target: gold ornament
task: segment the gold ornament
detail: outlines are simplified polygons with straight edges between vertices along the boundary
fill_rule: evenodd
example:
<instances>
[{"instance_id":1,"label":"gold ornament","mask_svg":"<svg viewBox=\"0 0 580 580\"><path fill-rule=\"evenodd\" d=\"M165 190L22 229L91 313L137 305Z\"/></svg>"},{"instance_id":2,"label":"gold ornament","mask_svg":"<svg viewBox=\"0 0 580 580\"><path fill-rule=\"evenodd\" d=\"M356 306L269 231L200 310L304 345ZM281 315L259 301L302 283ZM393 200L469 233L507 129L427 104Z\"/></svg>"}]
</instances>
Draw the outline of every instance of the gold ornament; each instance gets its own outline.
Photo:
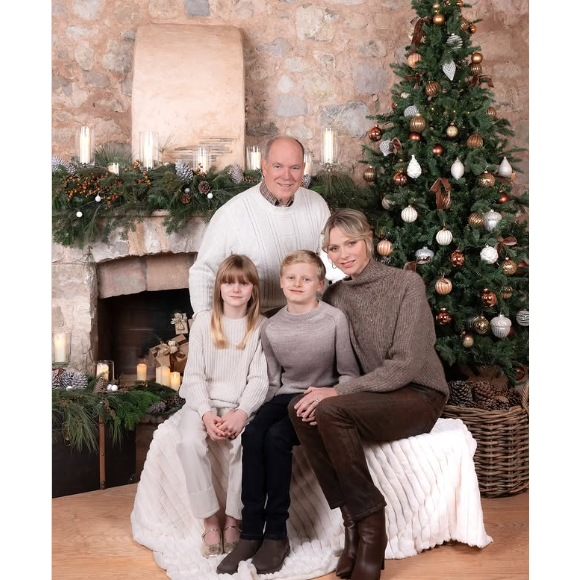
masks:
<instances>
[{"instance_id":1,"label":"gold ornament","mask_svg":"<svg viewBox=\"0 0 580 580\"><path fill-rule=\"evenodd\" d=\"M472 76L473 75L480 75L482 72L482 65L481 63L477 63L473 62L475 63L470 64L470 68Z\"/></svg>"},{"instance_id":2,"label":"gold ornament","mask_svg":"<svg viewBox=\"0 0 580 580\"><path fill-rule=\"evenodd\" d=\"M445 17L441 14L440 15L439 13L434 15L432 21L435 25L439 26L443 25L445 21Z\"/></svg>"},{"instance_id":3,"label":"gold ornament","mask_svg":"<svg viewBox=\"0 0 580 580\"><path fill-rule=\"evenodd\" d=\"M510 286L506 286L501 288L503 289L501 290L503 299L506 299L510 298L513 294L513 288Z\"/></svg>"},{"instance_id":4,"label":"gold ornament","mask_svg":"<svg viewBox=\"0 0 580 580\"><path fill-rule=\"evenodd\" d=\"M474 342L474 340L473 336L467 333L463 333L462 336L462 343L465 348L469 348L473 346Z\"/></svg>"},{"instance_id":5,"label":"gold ornament","mask_svg":"<svg viewBox=\"0 0 580 580\"><path fill-rule=\"evenodd\" d=\"M463 7L464 2L462 1L464 0L457 0L456 4L458 8L459 7Z\"/></svg>"},{"instance_id":6,"label":"gold ornament","mask_svg":"<svg viewBox=\"0 0 580 580\"><path fill-rule=\"evenodd\" d=\"M421 140L421 136L420 134L415 132L411 132L409 135L409 140L415 141L419 141Z\"/></svg>"},{"instance_id":7,"label":"gold ornament","mask_svg":"<svg viewBox=\"0 0 580 580\"><path fill-rule=\"evenodd\" d=\"M479 214L475 212L469 215L468 222L471 227L483 227L484 221L484 217Z\"/></svg>"},{"instance_id":8,"label":"gold ornament","mask_svg":"<svg viewBox=\"0 0 580 580\"><path fill-rule=\"evenodd\" d=\"M493 187L495 183L495 177L489 172L485 171L485 172L481 174L478 178L478 185L479 185L483 187Z\"/></svg>"},{"instance_id":9,"label":"gold ornament","mask_svg":"<svg viewBox=\"0 0 580 580\"><path fill-rule=\"evenodd\" d=\"M452 204L451 197L449 194L446 194L442 193L441 196L442 205L441 203L441 209L446 210L450 209Z\"/></svg>"},{"instance_id":10,"label":"gold ornament","mask_svg":"<svg viewBox=\"0 0 580 580\"><path fill-rule=\"evenodd\" d=\"M488 116L492 117L494 119L498 118L497 117L497 113L496 109L492 106L488 107L488 108L486 112Z\"/></svg>"},{"instance_id":11,"label":"gold ornament","mask_svg":"<svg viewBox=\"0 0 580 580\"><path fill-rule=\"evenodd\" d=\"M455 126L453 122L452 121L448 127L447 127L446 131L446 135L450 138L455 138L458 134L458 130L456 126Z\"/></svg>"},{"instance_id":12,"label":"gold ornament","mask_svg":"<svg viewBox=\"0 0 580 580\"><path fill-rule=\"evenodd\" d=\"M441 7L440 3L438 2L437 2L433 4L432 8L435 10L439 10Z\"/></svg>"},{"instance_id":13,"label":"gold ornament","mask_svg":"<svg viewBox=\"0 0 580 580\"><path fill-rule=\"evenodd\" d=\"M414 69L416 66L417 62L421 61L421 55L418 53L411 53L407 58L407 63L410 67Z\"/></svg>"},{"instance_id":14,"label":"gold ornament","mask_svg":"<svg viewBox=\"0 0 580 580\"><path fill-rule=\"evenodd\" d=\"M495 305L497 302L497 297L495 293L486 288L484 288L481 298L483 305L487 307L491 307Z\"/></svg>"},{"instance_id":15,"label":"gold ornament","mask_svg":"<svg viewBox=\"0 0 580 580\"><path fill-rule=\"evenodd\" d=\"M483 145L483 140L480 134L479 133L475 133L468 138L467 143L467 147L470 148L481 148Z\"/></svg>"},{"instance_id":16,"label":"gold ornament","mask_svg":"<svg viewBox=\"0 0 580 580\"><path fill-rule=\"evenodd\" d=\"M517 265L516 264L511 258L507 257L506 257L502 263L501 267L504 274L510 276L516 273L517 269Z\"/></svg>"},{"instance_id":17,"label":"gold ornament","mask_svg":"<svg viewBox=\"0 0 580 580\"><path fill-rule=\"evenodd\" d=\"M368 132L368 137L373 141L378 141L381 139L382 135L382 130L377 126L373 126Z\"/></svg>"},{"instance_id":18,"label":"gold ornament","mask_svg":"<svg viewBox=\"0 0 580 580\"><path fill-rule=\"evenodd\" d=\"M406 185L407 181L407 177L402 171L398 171L393 178L394 183L399 186L402 186Z\"/></svg>"},{"instance_id":19,"label":"gold ornament","mask_svg":"<svg viewBox=\"0 0 580 580\"><path fill-rule=\"evenodd\" d=\"M393 249L392 244L389 240L385 239L383 239L378 243L377 248L377 252L382 256L388 256L392 253Z\"/></svg>"},{"instance_id":20,"label":"gold ornament","mask_svg":"<svg viewBox=\"0 0 580 580\"><path fill-rule=\"evenodd\" d=\"M446 295L450 293L452 289L452 282L448 279L443 276L437 280L435 284L435 289L438 294L442 295Z\"/></svg>"},{"instance_id":21,"label":"gold ornament","mask_svg":"<svg viewBox=\"0 0 580 580\"><path fill-rule=\"evenodd\" d=\"M376 170L374 167L370 166L364 171L363 177L367 182L371 182L375 180L376 178Z\"/></svg>"},{"instance_id":22,"label":"gold ornament","mask_svg":"<svg viewBox=\"0 0 580 580\"><path fill-rule=\"evenodd\" d=\"M411 119L410 123L410 127L411 131L415 132L420 133L426 128L426 122L424 118L420 115L416 115Z\"/></svg>"},{"instance_id":23,"label":"gold ornament","mask_svg":"<svg viewBox=\"0 0 580 580\"><path fill-rule=\"evenodd\" d=\"M471 59L473 63L481 63L483 59L483 55L482 54L478 52L475 52L471 54Z\"/></svg>"},{"instance_id":24,"label":"gold ornament","mask_svg":"<svg viewBox=\"0 0 580 580\"><path fill-rule=\"evenodd\" d=\"M438 324L442 326L447 324L451 322L452 320L452 316L448 313L446 308L441 308L439 313L436 316L436 320Z\"/></svg>"},{"instance_id":25,"label":"gold ornament","mask_svg":"<svg viewBox=\"0 0 580 580\"><path fill-rule=\"evenodd\" d=\"M461 22L459 30L462 32L466 32L469 28L469 23L463 16L461 19Z\"/></svg>"},{"instance_id":26,"label":"gold ornament","mask_svg":"<svg viewBox=\"0 0 580 580\"><path fill-rule=\"evenodd\" d=\"M438 91L441 87L440 83L439 83L435 81L431 81L426 84L425 89L426 92L428 96L434 96Z\"/></svg>"},{"instance_id":27,"label":"gold ornament","mask_svg":"<svg viewBox=\"0 0 580 580\"><path fill-rule=\"evenodd\" d=\"M470 24L469 27L469 31L471 34L475 34L477 30L477 28L475 24Z\"/></svg>"},{"instance_id":28,"label":"gold ornament","mask_svg":"<svg viewBox=\"0 0 580 580\"><path fill-rule=\"evenodd\" d=\"M490 324L488 320L484 316L480 315L474 320L473 325L474 330L479 334L483 335L490 331Z\"/></svg>"}]
</instances>

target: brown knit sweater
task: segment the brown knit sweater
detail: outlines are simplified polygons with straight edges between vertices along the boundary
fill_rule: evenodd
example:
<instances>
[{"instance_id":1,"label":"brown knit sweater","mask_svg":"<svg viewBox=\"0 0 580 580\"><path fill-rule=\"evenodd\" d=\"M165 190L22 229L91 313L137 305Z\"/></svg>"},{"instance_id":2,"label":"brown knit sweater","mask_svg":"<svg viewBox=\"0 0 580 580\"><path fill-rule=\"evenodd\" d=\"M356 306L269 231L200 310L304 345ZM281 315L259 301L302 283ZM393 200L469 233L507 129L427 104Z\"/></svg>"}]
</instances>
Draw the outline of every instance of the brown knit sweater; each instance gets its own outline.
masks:
<instances>
[{"instance_id":1,"label":"brown knit sweater","mask_svg":"<svg viewBox=\"0 0 580 580\"><path fill-rule=\"evenodd\" d=\"M383 392L396 390L412 382L449 394L442 365L435 350L435 329L422 278L416 273L387 266L372 260L357 277L336 282L326 290L323 300L343 311L349 321L351 341L364 376L335 385L337 392L343 394L365 391Z\"/></svg>"}]
</instances>

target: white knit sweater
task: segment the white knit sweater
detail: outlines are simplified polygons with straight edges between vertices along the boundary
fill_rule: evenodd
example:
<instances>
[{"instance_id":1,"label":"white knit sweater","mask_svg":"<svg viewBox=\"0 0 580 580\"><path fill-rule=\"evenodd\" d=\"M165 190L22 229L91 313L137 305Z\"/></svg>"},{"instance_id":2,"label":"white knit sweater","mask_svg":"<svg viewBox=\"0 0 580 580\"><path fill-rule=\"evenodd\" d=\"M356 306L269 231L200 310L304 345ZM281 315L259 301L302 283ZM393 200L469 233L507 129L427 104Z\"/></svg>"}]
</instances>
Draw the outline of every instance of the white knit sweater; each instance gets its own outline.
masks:
<instances>
[{"instance_id":1,"label":"white knit sweater","mask_svg":"<svg viewBox=\"0 0 580 580\"><path fill-rule=\"evenodd\" d=\"M222 327L228 342L228 347L223 349L215 348L210 331L211 311L205 311L198 315L191 331L189 343L189 354L179 395L186 399L186 404L199 413L200 417L212 408L222 408L229 407L243 409L249 416L259 408L264 401L268 388L268 380L266 362L260 340L260 327L266 318L260 317L258 326L254 329L243 350L236 348L246 334L247 318L235 319L222 318Z\"/></svg>"},{"instance_id":2,"label":"white knit sweater","mask_svg":"<svg viewBox=\"0 0 580 580\"><path fill-rule=\"evenodd\" d=\"M259 272L262 301L262 311L283 306L285 301L279 282L279 269L281 261L289 252L301 249L309 250L326 255L321 250L321 232L330 214L327 204L322 197L313 191L300 187L295 194L292 206L274 206L261 195L258 184L234 197L216 211L207 227L195 263L190 267L189 279L190 299L195 314L211 308L215 276L220 263L231 254L246 254L255 264ZM340 270L330 270L327 261L327 278L331 279Z\"/></svg>"}]
</instances>

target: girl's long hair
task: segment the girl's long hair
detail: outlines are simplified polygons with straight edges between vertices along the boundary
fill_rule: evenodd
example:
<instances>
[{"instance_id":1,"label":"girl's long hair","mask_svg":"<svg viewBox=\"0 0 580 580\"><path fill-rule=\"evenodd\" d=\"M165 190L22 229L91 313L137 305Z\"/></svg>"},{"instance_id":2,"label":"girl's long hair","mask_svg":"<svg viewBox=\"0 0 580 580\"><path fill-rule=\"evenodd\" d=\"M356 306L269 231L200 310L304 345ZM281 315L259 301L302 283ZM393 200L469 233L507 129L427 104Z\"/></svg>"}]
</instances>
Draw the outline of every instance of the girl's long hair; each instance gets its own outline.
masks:
<instances>
[{"instance_id":1,"label":"girl's long hair","mask_svg":"<svg viewBox=\"0 0 580 580\"><path fill-rule=\"evenodd\" d=\"M232 254L220 263L216 276L213 295L213 305L210 329L213 342L217 349L228 348L228 343L222 328L222 317L224 316L223 303L221 296L220 288L223 283L248 282L253 285L252 293L246 309L247 322L246 333L242 341L237 345L237 349L244 349L247 342L258 321L260 314L260 301L259 278L256 266L247 256L243 255Z\"/></svg>"}]
</instances>

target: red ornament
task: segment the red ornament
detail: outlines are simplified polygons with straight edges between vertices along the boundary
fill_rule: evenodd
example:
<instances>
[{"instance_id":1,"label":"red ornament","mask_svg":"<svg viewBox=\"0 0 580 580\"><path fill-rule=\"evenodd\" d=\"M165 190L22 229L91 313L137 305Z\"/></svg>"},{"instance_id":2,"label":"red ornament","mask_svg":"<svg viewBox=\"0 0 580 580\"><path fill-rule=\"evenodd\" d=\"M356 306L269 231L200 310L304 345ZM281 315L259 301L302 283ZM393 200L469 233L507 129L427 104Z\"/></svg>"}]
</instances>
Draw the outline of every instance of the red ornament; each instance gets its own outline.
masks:
<instances>
[{"instance_id":1,"label":"red ornament","mask_svg":"<svg viewBox=\"0 0 580 580\"><path fill-rule=\"evenodd\" d=\"M439 155L443 154L444 150L444 149L440 144L436 144L432 149L433 154L438 155Z\"/></svg>"},{"instance_id":2,"label":"red ornament","mask_svg":"<svg viewBox=\"0 0 580 580\"><path fill-rule=\"evenodd\" d=\"M391 104L391 108L394 109L397 107L397 103L394 101L392 101Z\"/></svg>"},{"instance_id":3,"label":"red ornament","mask_svg":"<svg viewBox=\"0 0 580 580\"><path fill-rule=\"evenodd\" d=\"M510 197L505 193L502 193L498 201L498 203L500 203L502 204L507 202L510 201Z\"/></svg>"},{"instance_id":4,"label":"red ornament","mask_svg":"<svg viewBox=\"0 0 580 580\"><path fill-rule=\"evenodd\" d=\"M522 261L519 262L518 266L518 270L520 273L524 273L525 271L529 266L526 262L522 260Z\"/></svg>"},{"instance_id":5,"label":"red ornament","mask_svg":"<svg viewBox=\"0 0 580 580\"><path fill-rule=\"evenodd\" d=\"M377 126L373 126L368 132L368 138L375 142L380 140L382 136L382 130Z\"/></svg>"},{"instance_id":6,"label":"red ornament","mask_svg":"<svg viewBox=\"0 0 580 580\"><path fill-rule=\"evenodd\" d=\"M393 178L394 183L399 186L403 186L407 184L407 177L404 173L400 172L397 172Z\"/></svg>"},{"instance_id":7,"label":"red ornament","mask_svg":"<svg viewBox=\"0 0 580 580\"><path fill-rule=\"evenodd\" d=\"M421 136L420 134L415 132L411 132L409 135L409 139L413 141L419 141L421 140Z\"/></svg>"},{"instance_id":8,"label":"red ornament","mask_svg":"<svg viewBox=\"0 0 580 580\"><path fill-rule=\"evenodd\" d=\"M485 307L490 307L494 306L497 302L497 297L495 293L491 291L486 288L484 288L481 298L482 302Z\"/></svg>"},{"instance_id":9,"label":"red ornament","mask_svg":"<svg viewBox=\"0 0 580 580\"><path fill-rule=\"evenodd\" d=\"M513 324L510 328L508 335L508 337L515 336L515 329Z\"/></svg>"},{"instance_id":10,"label":"red ornament","mask_svg":"<svg viewBox=\"0 0 580 580\"><path fill-rule=\"evenodd\" d=\"M446 308L441 308L439 313L436 316L437 323L442 326L447 324L451 322L452 320L452 316L447 312Z\"/></svg>"},{"instance_id":11,"label":"red ornament","mask_svg":"<svg viewBox=\"0 0 580 580\"><path fill-rule=\"evenodd\" d=\"M526 375L526 372L524 367L520 365L516 365L514 368L516 375L516 381L520 381L524 379Z\"/></svg>"}]
</instances>

